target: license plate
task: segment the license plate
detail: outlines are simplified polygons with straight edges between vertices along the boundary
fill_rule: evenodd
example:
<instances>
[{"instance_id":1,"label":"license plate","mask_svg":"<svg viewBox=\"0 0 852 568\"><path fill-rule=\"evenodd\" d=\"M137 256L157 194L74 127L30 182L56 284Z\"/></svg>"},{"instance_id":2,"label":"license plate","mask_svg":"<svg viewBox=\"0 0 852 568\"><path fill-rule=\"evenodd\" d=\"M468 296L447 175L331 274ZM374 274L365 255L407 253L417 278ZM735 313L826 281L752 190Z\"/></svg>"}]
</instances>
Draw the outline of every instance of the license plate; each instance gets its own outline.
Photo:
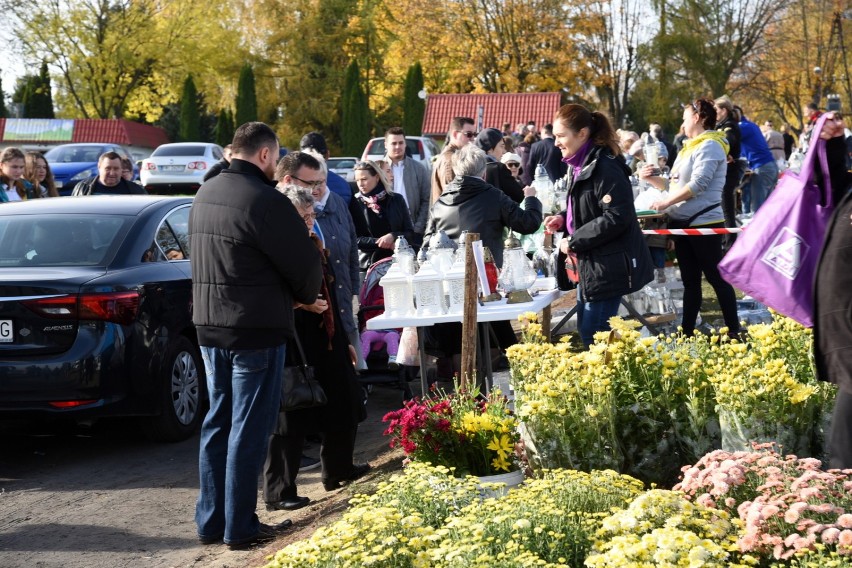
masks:
<instances>
[{"instance_id":1,"label":"license plate","mask_svg":"<svg viewBox=\"0 0 852 568\"><path fill-rule=\"evenodd\" d=\"M14 333L13 324L12 320L0 320L0 343L10 343L13 341Z\"/></svg>"},{"instance_id":2,"label":"license plate","mask_svg":"<svg viewBox=\"0 0 852 568\"><path fill-rule=\"evenodd\" d=\"M173 172L184 171L185 167L182 165L163 165L165 166L160 166L161 171L166 171Z\"/></svg>"}]
</instances>

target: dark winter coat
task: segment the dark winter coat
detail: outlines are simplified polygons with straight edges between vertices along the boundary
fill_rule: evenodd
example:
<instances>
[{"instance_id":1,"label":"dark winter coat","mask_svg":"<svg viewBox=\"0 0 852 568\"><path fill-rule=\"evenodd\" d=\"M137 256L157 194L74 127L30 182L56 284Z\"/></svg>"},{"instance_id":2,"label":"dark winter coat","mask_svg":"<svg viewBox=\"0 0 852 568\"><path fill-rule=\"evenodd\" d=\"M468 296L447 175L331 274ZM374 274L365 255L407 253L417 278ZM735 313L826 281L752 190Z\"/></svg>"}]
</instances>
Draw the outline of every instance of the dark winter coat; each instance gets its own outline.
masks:
<instances>
[{"instance_id":1,"label":"dark winter coat","mask_svg":"<svg viewBox=\"0 0 852 568\"><path fill-rule=\"evenodd\" d=\"M528 157L524 166L524 172L521 179L527 184L531 184L535 175L536 166L540 163L543 165L549 176L551 181L554 182L564 177L567 171L567 165L563 163L561 151L555 145L555 140L552 138L542 138L540 141L536 142L531 146Z\"/></svg>"},{"instance_id":2,"label":"dark winter coat","mask_svg":"<svg viewBox=\"0 0 852 568\"><path fill-rule=\"evenodd\" d=\"M326 406L282 413L279 417L276 429L277 434L286 435L289 426L299 423L299 430L326 432L352 432L367 415L362 399L362 394L348 350L349 341L341 320L336 295L331 293L328 309L334 314L335 332L330 341L327 333L323 316L301 309L295 310L296 331L303 348L308 365L313 366L315 377L325 392L328 401ZM296 365L301 361L295 342L291 340L287 343L286 366ZM329 290L333 289L335 280L334 269L326 266L325 276Z\"/></svg>"},{"instance_id":3,"label":"dark winter coat","mask_svg":"<svg viewBox=\"0 0 852 568\"><path fill-rule=\"evenodd\" d=\"M381 213L376 213L355 195L349 203L349 210L353 220L358 244L360 268L365 271L374 263L393 254L393 250L380 248L376 244L377 240L388 233L392 233L394 237L404 236L408 242L413 242L415 237L414 230L407 204L402 196L389 193L381 202Z\"/></svg>"},{"instance_id":4,"label":"dark winter coat","mask_svg":"<svg viewBox=\"0 0 852 568\"><path fill-rule=\"evenodd\" d=\"M98 176L94 176L90 178L82 181L77 184L72 191L72 196L105 195L127 195L136 194L147 195L147 193L141 185L121 178L116 186L108 187L101 184L98 180Z\"/></svg>"},{"instance_id":5,"label":"dark winter coat","mask_svg":"<svg viewBox=\"0 0 852 568\"><path fill-rule=\"evenodd\" d=\"M523 186L514 177L506 165L491 158L486 167L485 182L501 190L515 202L519 204L524 200Z\"/></svg>"},{"instance_id":6,"label":"dark winter coat","mask_svg":"<svg viewBox=\"0 0 852 568\"><path fill-rule=\"evenodd\" d=\"M836 384L846 392L852 393L852 273L849 269L852 264L852 224L849 219L852 214L852 180L845 167L845 150L842 137L831 139L827 144L829 167L836 208L830 220L817 267L814 286L814 353L818 379Z\"/></svg>"},{"instance_id":7,"label":"dark winter coat","mask_svg":"<svg viewBox=\"0 0 852 568\"><path fill-rule=\"evenodd\" d=\"M449 237L457 240L462 231L479 233L484 246L489 248L498 267L502 266L503 251L502 230L507 227L521 234L530 234L538 229L542 221L542 204L536 197L525 197L523 209L500 190L487 183L482 178L471 176L457 176L446 188L440 199L433 204L430 219L424 239L424 248L433 233L444 231Z\"/></svg>"},{"instance_id":8,"label":"dark winter coat","mask_svg":"<svg viewBox=\"0 0 852 568\"><path fill-rule=\"evenodd\" d=\"M222 158L212 165L210 169L204 174L203 181L205 182L215 177L220 174L223 170L229 168L230 162L224 158Z\"/></svg>"},{"instance_id":9,"label":"dark winter coat","mask_svg":"<svg viewBox=\"0 0 852 568\"><path fill-rule=\"evenodd\" d=\"M304 222L288 198L279 192L259 168L250 162L234 159L229 169L202 185L195 197L189 218L193 297L193 318L200 345L230 349L261 349L284 344L293 334L293 302L312 304L320 289L322 273L319 253L306 232Z\"/></svg>"},{"instance_id":10,"label":"dark winter coat","mask_svg":"<svg viewBox=\"0 0 852 568\"><path fill-rule=\"evenodd\" d=\"M580 285L585 299L590 302L615 298L638 290L653 279L653 266L649 250L641 232L633 203L632 187L629 178L629 170L623 162L612 155L607 147L597 146L592 149L579 174L569 185L569 197L572 207L574 232L570 241L570 249L578 254Z\"/></svg>"}]
</instances>

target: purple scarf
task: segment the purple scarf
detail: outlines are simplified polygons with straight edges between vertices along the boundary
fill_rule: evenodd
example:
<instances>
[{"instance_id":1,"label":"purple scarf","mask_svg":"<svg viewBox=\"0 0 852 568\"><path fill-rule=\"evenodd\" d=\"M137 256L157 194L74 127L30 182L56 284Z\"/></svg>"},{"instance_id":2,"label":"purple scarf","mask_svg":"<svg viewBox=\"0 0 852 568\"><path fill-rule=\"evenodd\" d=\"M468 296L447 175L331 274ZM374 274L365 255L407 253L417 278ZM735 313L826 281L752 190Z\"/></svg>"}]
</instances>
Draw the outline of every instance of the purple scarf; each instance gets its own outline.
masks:
<instances>
[{"instance_id":1,"label":"purple scarf","mask_svg":"<svg viewBox=\"0 0 852 568\"><path fill-rule=\"evenodd\" d=\"M563 158L562 162L569 166L569 170L572 182L578 176L587 157L593 145L592 139L590 139L572 156L567 158ZM572 203L571 195L569 193L566 205L565 224L566 230L569 235L574 233Z\"/></svg>"}]
</instances>

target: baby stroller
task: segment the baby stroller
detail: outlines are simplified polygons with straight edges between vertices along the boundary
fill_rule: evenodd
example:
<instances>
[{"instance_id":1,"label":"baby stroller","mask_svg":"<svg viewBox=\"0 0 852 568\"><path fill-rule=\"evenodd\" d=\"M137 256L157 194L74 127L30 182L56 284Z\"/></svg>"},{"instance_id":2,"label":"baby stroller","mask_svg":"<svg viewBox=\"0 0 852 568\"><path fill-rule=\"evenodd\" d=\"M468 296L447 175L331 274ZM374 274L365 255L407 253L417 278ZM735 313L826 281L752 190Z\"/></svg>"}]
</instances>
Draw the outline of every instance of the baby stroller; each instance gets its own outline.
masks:
<instances>
[{"instance_id":1,"label":"baby stroller","mask_svg":"<svg viewBox=\"0 0 852 568\"><path fill-rule=\"evenodd\" d=\"M414 398L409 382L415 378L418 368L402 365L395 369L388 368L388 355L386 345L377 350L371 350L365 360L368 369L360 373L359 380L367 393L371 392L373 386L378 384L392 386L401 389L405 400ZM371 265L367 271L364 281L359 291L359 299L358 324L359 334L365 330L367 321L384 313L384 304L383 289L379 283L390 267L393 259L390 257L380 260Z\"/></svg>"}]
</instances>

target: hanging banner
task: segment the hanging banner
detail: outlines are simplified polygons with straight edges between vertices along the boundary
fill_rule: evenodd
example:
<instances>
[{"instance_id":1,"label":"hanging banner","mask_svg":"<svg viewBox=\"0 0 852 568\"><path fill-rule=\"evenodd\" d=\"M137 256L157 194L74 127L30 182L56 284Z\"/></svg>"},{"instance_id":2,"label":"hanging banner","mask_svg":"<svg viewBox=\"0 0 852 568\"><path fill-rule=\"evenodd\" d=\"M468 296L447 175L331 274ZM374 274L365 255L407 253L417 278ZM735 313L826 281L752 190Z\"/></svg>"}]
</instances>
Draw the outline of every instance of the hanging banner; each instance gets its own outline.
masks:
<instances>
[{"instance_id":1,"label":"hanging banner","mask_svg":"<svg viewBox=\"0 0 852 568\"><path fill-rule=\"evenodd\" d=\"M7 141L54 142L71 142L74 125L74 120L68 119L6 119L2 140Z\"/></svg>"}]
</instances>

